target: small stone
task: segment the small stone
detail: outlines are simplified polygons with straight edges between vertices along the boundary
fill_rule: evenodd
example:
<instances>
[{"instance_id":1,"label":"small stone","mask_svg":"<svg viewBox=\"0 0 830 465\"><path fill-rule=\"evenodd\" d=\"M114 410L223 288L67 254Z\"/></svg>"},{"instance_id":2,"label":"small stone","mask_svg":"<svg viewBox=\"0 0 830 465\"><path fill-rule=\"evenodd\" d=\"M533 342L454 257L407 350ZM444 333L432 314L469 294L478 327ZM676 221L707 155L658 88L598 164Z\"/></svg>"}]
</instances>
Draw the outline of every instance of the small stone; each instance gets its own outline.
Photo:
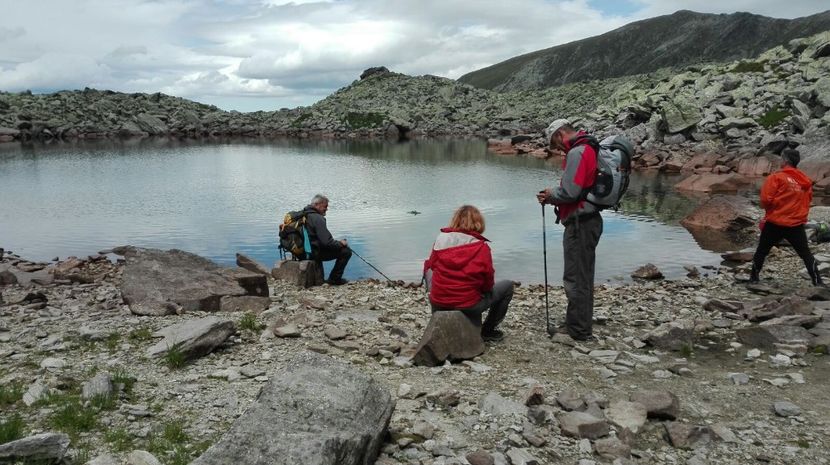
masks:
<instances>
[{"instance_id":1,"label":"small stone","mask_svg":"<svg viewBox=\"0 0 830 465\"><path fill-rule=\"evenodd\" d=\"M324 330L324 335L329 339L334 340L338 340L346 338L348 334L343 330L333 325L327 325Z\"/></svg>"},{"instance_id":2,"label":"small stone","mask_svg":"<svg viewBox=\"0 0 830 465\"><path fill-rule=\"evenodd\" d=\"M274 335L278 337L285 338L292 338L301 336L301 332L295 324L287 324L282 326L276 327L273 330Z\"/></svg>"},{"instance_id":3,"label":"small stone","mask_svg":"<svg viewBox=\"0 0 830 465\"><path fill-rule=\"evenodd\" d=\"M508 450L506 454L510 461L511 465L539 465L542 463L537 459L526 449L511 448L513 449Z\"/></svg>"},{"instance_id":4,"label":"small stone","mask_svg":"<svg viewBox=\"0 0 830 465\"><path fill-rule=\"evenodd\" d=\"M46 387L40 383L33 383L24 394L22 399L25 405L30 407L39 400L44 398L48 392Z\"/></svg>"},{"instance_id":5,"label":"small stone","mask_svg":"<svg viewBox=\"0 0 830 465\"><path fill-rule=\"evenodd\" d=\"M49 371L55 371L64 368L66 365L66 360L59 358L46 358L40 363L40 367Z\"/></svg>"},{"instance_id":6,"label":"small stone","mask_svg":"<svg viewBox=\"0 0 830 465\"><path fill-rule=\"evenodd\" d=\"M162 465L160 461L154 456L150 453L146 451L140 450L135 450L126 457L125 465Z\"/></svg>"},{"instance_id":7,"label":"small stone","mask_svg":"<svg viewBox=\"0 0 830 465\"><path fill-rule=\"evenodd\" d=\"M589 353L589 356L603 364L609 364L614 363L619 355L619 352L614 350L594 350Z\"/></svg>"},{"instance_id":8,"label":"small stone","mask_svg":"<svg viewBox=\"0 0 830 465\"><path fill-rule=\"evenodd\" d=\"M631 275L632 278L651 280L663 279L663 273L653 264L649 263L644 265L633 272Z\"/></svg>"},{"instance_id":9,"label":"small stone","mask_svg":"<svg viewBox=\"0 0 830 465\"><path fill-rule=\"evenodd\" d=\"M525 393L524 398L524 405L529 406L538 405L542 405L544 402L544 393L545 391L543 386L539 384L535 384Z\"/></svg>"},{"instance_id":10,"label":"small stone","mask_svg":"<svg viewBox=\"0 0 830 465\"><path fill-rule=\"evenodd\" d=\"M664 425L669 437L670 442L674 447L682 449L695 449L710 443L712 439L712 434L710 429L705 426L699 426L676 422L666 422Z\"/></svg>"},{"instance_id":11,"label":"small stone","mask_svg":"<svg viewBox=\"0 0 830 465\"><path fill-rule=\"evenodd\" d=\"M609 460L613 460L621 458L628 458L631 454L631 447L615 437L610 437L597 440L595 443L596 453L601 457Z\"/></svg>"},{"instance_id":12,"label":"small stone","mask_svg":"<svg viewBox=\"0 0 830 465\"><path fill-rule=\"evenodd\" d=\"M585 407L585 403L581 396L575 391L570 389L566 389L559 394L556 399L557 403L566 411L580 410Z\"/></svg>"},{"instance_id":13,"label":"small stone","mask_svg":"<svg viewBox=\"0 0 830 465\"><path fill-rule=\"evenodd\" d=\"M511 415L524 416L527 411L527 407L517 402L505 398L494 392L489 392L479 403L479 407L481 411L494 416L500 416Z\"/></svg>"},{"instance_id":14,"label":"small stone","mask_svg":"<svg viewBox=\"0 0 830 465\"><path fill-rule=\"evenodd\" d=\"M747 350L746 358L749 359L756 359L760 357L761 356L761 352L759 349L755 348L748 351Z\"/></svg>"},{"instance_id":15,"label":"small stone","mask_svg":"<svg viewBox=\"0 0 830 465\"><path fill-rule=\"evenodd\" d=\"M675 420L679 414L679 400L676 395L668 391L656 390L641 390L631 395L631 401L642 404L646 409L648 418L653 418L661 420Z\"/></svg>"},{"instance_id":16,"label":"small stone","mask_svg":"<svg viewBox=\"0 0 830 465\"><path fill-rule=\"evenodd\" d=\"M487 452L483 450L477 450L477 451L470 453L465 456L470 465L495 465L495 461L492 455Z\"/></svg>"},{"instance_id":17,"label":"small stone","mask_svg":"<svg viewBox=\"0 0 830 465\"><path fill-rule=\"evenodd\" d=\"M246 365L239 370L240 374L248 378L255 378L261 376L265 374L265 370L251 365Z\"/></svg>"},{"instance_id":18,"label":"small stone","mask_svg":"<svg viewBox=\"0 0 830 465\"><path fill-rule=\"evenodd\" d=\"M776 401L773 405L774 412L779 416L784 417L797 416L801 414L801 409L796 405L788 401Z\"/></svg>"},{"instance_id":19,"label":"small stone","mask_svg":"<svg viewBox=\"0 0 830 465\"><path fill-rule=\"evenodd\" d=\"M567 412L559 417L560 425L563 434L567 436L579 438L596 439L607 435L610 430L608 423L589 414L582 412Z\"/></svg>"},{"instance_id":20,"label":"small stone","mask_svg":"<svg viewBox=\"0 0 830 465\"><path fill-rule=\"evenodd\" d=\"M652 372L652 377L655 379L669 379L673 377L673 375L670 371L666 370L656 370Z\"/></svg>"},{"instance_id":21,"label":"small stone","mask_svg":"<svg viewBox=\"0 0 830 465\"><path fill-rule=\"evenodd\" d=\"M434 434L434 427L429 423L421 421L423 422L418 422L414 425L412 430L414 434L421 437L425 439L431 439Z\"/></svg>"},{"instance_id":22,"label":"small stone","mask_svg":"<svg viewBox=\"0 0 830 465\"><path fill-rule=\"evenodd\" d=\"M743 373L730 373L726 376L736 385L744 385L749 384L750 378L747 374Z\"/></svg>"}]
</instances>

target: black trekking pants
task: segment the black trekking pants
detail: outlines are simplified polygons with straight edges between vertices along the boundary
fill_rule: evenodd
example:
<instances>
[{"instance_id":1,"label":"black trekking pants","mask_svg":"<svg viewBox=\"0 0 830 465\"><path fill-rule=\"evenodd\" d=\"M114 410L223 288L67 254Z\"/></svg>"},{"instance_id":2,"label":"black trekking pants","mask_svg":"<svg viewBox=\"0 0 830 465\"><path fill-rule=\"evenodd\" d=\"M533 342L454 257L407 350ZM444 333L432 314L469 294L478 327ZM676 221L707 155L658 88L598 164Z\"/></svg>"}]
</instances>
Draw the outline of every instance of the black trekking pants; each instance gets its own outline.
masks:
<instances>
[{"instance_id":1,"label":"black trekking pants","mask_svg":"<svg viewBox=\"0 0 830 465\"><path fill-rule=\"evenodd\" d=\"M336 260L329 276L329 281L336 281L342 279L342 277L348 262L352 255L351 249L347 247L343 247L337 250L327 249L321 250L315 254L315 260L321 262L325 261Z\"/></svg>"},{"instance_id":2,"label":"black trekking pants","mask_svg":"<svg viewBox=\"0 0 830 465\"><path fill-rule=\"evenodd\" d=\"M595 267L595 251L603 230L603 222L601 214L597 213L575 218L568 218L565 222L565 229L563 237L564 263L563 283L568 302L565 322L568 333L575 339L583 339L592 335L593 302Z\"/></svg>"},{"instance_id":3,"label":"black trekking pants","mask_svg":"<svg viewBox=\"0 0 830 465\"><path fill-rule=\"evenodd\" d=\"M493 289L489 292L482 295L482 299L476 304L470 307L461 309L446 309L431 305L433 311L454 310L462 312L469 319L478 326L481 326L481 330L482 334L492 333L504 319L513 296L514 290L514 285L512 281L508 280L502 280L495 283ZM487 315L482 324L482 314L487 311Z\"/></svg>"},{"instance_id":4,"label":"black trekking pants","mask_svg":"<svg viewBox=\"0 0 830 465\"><path fill-rule=\"evenodd\" d=\"M805 230L803 225L788 227L777 225L768 221L764 225L760 236L759 243L753 258L753 271L759 274L763 267L765 260L771 249L775 245L783 239L788 241L803 261L811 277L813 277L815 270L815 260L809 248Z\"/></svg>"}]
</instances>

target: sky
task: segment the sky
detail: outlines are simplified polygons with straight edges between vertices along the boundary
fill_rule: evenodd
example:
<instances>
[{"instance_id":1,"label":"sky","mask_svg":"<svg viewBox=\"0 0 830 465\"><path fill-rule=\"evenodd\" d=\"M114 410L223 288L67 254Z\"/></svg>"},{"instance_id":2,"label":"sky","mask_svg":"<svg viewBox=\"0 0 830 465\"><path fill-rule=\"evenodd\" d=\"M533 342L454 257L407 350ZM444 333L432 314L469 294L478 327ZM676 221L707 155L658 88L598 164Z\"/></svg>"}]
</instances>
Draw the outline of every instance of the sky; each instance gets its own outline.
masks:
<instances>
[{"instance_id":1,"label":"sky","mask_svg":"<svg viewBox=\"0 0 830 465\"><path fill-rule=\"evenodd\" d=\"M827 0L789 0L783 9L781 0L515 0L9 0L0 0L0 90L11 92L30 90L37 93L88 87L126 92L161 92L237 111L272 110L310 105L355 80L369 66L387 66L390 70L413 75L429 74L453 78L521 54L601 34L628 23L684 9L710 13L748 12L780 18L795 18L828 10Z\"/></svg>"}]
</instances>

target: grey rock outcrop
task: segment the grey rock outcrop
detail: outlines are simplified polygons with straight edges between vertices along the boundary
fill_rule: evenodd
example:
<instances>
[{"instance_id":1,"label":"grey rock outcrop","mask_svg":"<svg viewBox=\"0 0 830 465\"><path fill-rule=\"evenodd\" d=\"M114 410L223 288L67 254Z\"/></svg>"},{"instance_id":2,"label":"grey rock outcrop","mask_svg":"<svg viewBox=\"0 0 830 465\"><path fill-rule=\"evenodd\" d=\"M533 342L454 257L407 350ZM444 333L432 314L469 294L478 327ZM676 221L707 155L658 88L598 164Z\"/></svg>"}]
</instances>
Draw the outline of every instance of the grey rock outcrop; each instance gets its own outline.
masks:
<instances>
[{"instance_id":1,"label":"grey rock outcrop","mask_svg":"<svg viewBox=\"0 0 830 465\"><path fill-rule=\"evenodd\" d=\"M68 449L70 443L70 439L66 434L58 433L42 433L2 444L0 444L0 462L23 462L27 463L38 462L57 462L64 458Z\"/></svg>"},{"instance_id":2,"label":"grey rock outcrop","mask_svg":"<svg viewBox=\"0 0 830 465\"><path fill-rule=\"evenodd\" d=\"M90 399L98 397L107 397L113 394L113 386L112 379L109 373L103 372L98 374L82 386L82 399Z\"/></svg>"},{"instance_id":3,"label":"grey rock outcrop","mask_svg":"<svg viewBox=\"0 0 830 465\"><path fill-rule=\"evenodd\" d=\"M481 329L462 313L458 311L439 311L433 312L416 350L413 360L416 365L434 366L442 363L447 360L453 361L468 360L484 353L485 349L484 343L480 333Z\"/></svg>"},{"instance_id":4,"label":"grey rock outcrop","mask_svg":"<svg viewBox=\"0 0 830 465\"><path fill-rule=\"evenodd\" d=\"M234 322L215 317L207 317L199 319L187 321L165 328L156 334L165 338L146 350L149 357L161 357L172 348L176 348L183 356L185 360L191 360L203 356L212 351L236 332L236 326Z\"/></svg>"},{"instance_id":5,"label":"grey rock outcrop","mask_svg":"<svg viewBox=\"0 0 830 465\"><path fill-rule=\"evenodd\" d=\"M264 386L253 405L237 419L223 438L192 463L194 465L223 465L229 463L244 465L261 464L265 459L268 463L291 465L370 465L375 460L394 407L394 402L385 387L365 374L347 365L322 355L306 352L296 356Z\"/></svg>"},{"instance_id":6,"label":"grey rock outcrop","mask_svg":"<svg viewBox=\"0 0 830 465\"><path fill-rule=\"evenodd\" d=\"M124 256L126 260L120 289L123 297L133 313L141 315L164 315L192 311L222 311L222 298L248 295L267 296L267 287L264 276L245 270L223 268L209 260L194 254L175 249L167 251L129 247L115 248L115 253Z\"/></svg>"},{"instance_id":7,"label":"grey rock outcrop","mask_svg":"<svg viewBox=\"0 0 830 465\"><path fill-rule=\"evenodd\" d=\"M282 260L277 262L271 272L273 278L289 282L301 287L306 288L322 285L324 282L324 271L322 267L318 262L310 260L305 260L301 261L295 260Z\"/></svg>"}]
</instances>

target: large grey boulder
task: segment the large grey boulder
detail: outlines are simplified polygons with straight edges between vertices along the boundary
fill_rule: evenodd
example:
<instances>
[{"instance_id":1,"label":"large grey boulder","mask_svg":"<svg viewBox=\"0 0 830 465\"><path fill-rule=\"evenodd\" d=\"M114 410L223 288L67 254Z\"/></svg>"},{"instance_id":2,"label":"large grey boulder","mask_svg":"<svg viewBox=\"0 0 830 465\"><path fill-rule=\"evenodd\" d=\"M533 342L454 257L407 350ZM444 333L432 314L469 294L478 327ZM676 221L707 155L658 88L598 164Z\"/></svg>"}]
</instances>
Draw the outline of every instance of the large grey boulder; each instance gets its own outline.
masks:
<instances>
[{"instance_id":1,"label":"large grey boulder","mask_svg":"<svg viewBox=\"0 0 830 465\"><path fill-rule=\"evenodd\" d=\"M31 463L32 462L56 462L62 459L65 455L70 443L69 437L65 434L61 433L42 433L2 444L0 444L0 463L17 462Z\"/></svg>"},{"instance_id":2,"label":"large grey boulder","mask_svg":"<svg viewBox=\"0 0 830 465\"><path fill-rule=\"evenodd\" d=\"M209 260L194 254L175 249L166 251L155 249L146 249L128 246L116 248L114 252L125 257L126 262L123 273L123 281L120 288L124 300L135 314L157 316L192 311L222 311L222 297L254 295L267 297L268 293L266 277L246 270L224 268Z\"/></svg>"},{"instance_id":3,"label":"large grey boulder","mask_svg":"<svg viewBox=\"0 0 830 465\"><path fill-rule=\"evenodd\" d=\"M632 402L636 402L645 406L648 418L653 418L663 420L675 420L679 414L679 400L676 395L668 391L654 390L640 390L631 395Z\"/></svg>"},{"instance_id":4,"label":"large grey boulder","mask_svg":"<svg viewBox=\"0 0 830 465\"><path fill-rule=\"evenodd\" d=\"M761 348L772 349L775 344L804 344L812 347L814 337L805 328L798 326L771 325L769 326L755 326L743 328L736 330L736 335L739 341L750 346Z\"/></svg>"},{"instance_id":5,"label":"large grey boulder","mask_svg":"<svg viewBox=\"0 0 830 465\"><path fill-rule=\"evenodd\" d=\"M578 438L596 439L608 435L610 429L609 424L605 420L597 418L588 413L575 411L566 413L558 417L563 435Z\"/></svg>"},{"instance_id":6,"label":"large grey boulder","mask_svg":"<svg viewBox=\"0 0 830 465\"><path fill-rule=\"evenodd\" d=\"M305 288L322 285L324 281L324 271L320 263L315 261L309 260L297 261L299 260L282 260L277 262L271 272L272 278L292 283L298 286Z\"/></svg>"},{"instance_id":7,"label":"large grey boulder","mask_svg":"<svg viewBox=\"0 0 830 465\"><path fill-rule=\"evenodd\" d=\"M481 328L459 311L438 311L433 312L412 360L416 365L435 366L443 363L447 360L453 361L468 360L480 355L486 350L481 334Z\"/></svg>"},{"instance_id":8,"label":"large grey boulder","mask_svg":"<svg viewBox=\"0 0 830 465\"><path fill-rule=\"evenodd\" d=\"M262 389L253 405L237 419L223 438L192 463L192 465L223 465L231 463L238 465L270 464L277 465L370 465L375 461L394 408L394 403L388 390L380 383L353 367L316 353L304 352L294 357L280 373L276 373Z\"/></svg>"},{"instance_id":9,"label":"large grey boulder","mask_svg":"<svg viewBox=\"0 0 830 465\"><path fill-rule=\"evenodd\" d=\"M236 332L235 322L211 316L195 320L187 321L165 328L155 334L165 338L146 350L149 357L158 357L162 356L174 347L183 355L185 360L191 360L208 354L221 344Z\"/></svg>"},{"instance_id":10,"label":"large grey boulder","mask_svg":"<svg viewBox=\"0 0 830 465\"><path fill-rule=\"evenodd\" d=\"M698 105L682 97L664 103L661 112L663 123L667 133L672 134L677 133L695 126L702 118Z\"/></svg>"}]
</instances>

